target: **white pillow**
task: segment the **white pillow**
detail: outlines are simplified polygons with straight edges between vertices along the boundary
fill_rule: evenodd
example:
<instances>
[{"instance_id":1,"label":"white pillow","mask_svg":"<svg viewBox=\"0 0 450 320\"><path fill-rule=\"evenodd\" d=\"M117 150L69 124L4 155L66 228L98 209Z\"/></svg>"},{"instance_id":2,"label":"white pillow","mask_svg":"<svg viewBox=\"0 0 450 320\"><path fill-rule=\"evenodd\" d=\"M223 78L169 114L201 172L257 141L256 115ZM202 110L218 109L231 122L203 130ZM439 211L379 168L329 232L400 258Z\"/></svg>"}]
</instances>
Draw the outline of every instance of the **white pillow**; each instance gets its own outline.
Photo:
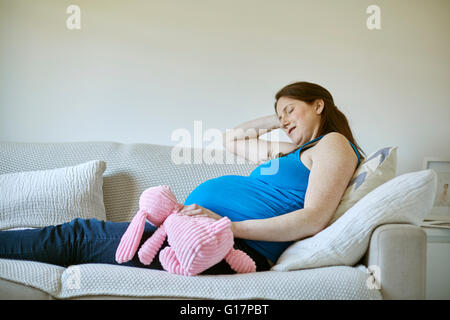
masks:
<instances>
[{"instance_id":1,"label":"white pillow","mask_svg":"<svg viewBox=\"0 0 450 320\"><path fill-rule=\"evenodd\" d=\"M356 170L344 194L336 211L328 225L333 223L357 202L374 189L386 182L392 179L396 176L397 158L397 151L398 147L387 147L376 151L369 155L359 166Z\"/></svg>"},{"instance_id":2,"label":"white pillow","mask_svg":"<svg viewBox=\"0 0 450 320\"><path fill-rule=\"evenodd\" d=\"M106 220L106 214L103 199L103 174L106 168L106 162L95 160L75 166L55 169L12 173L0 175L0 230L16 228L43 227L68 222L76 218L95 218L99 220Z\"/></svg>"},{"instance_id":3,"label":"white pillow","mask_svg":"<svg viewBox=\"0 0 450 320\"><path fill-rule=\"evenodd\" d=\"M437 187L437 174L432 170L425 170L401 175L378 187L360 200L334 223L312 237L295 242L284 251L271 270L284 271L338 265L352 266L360 260L367 250L372 231L379 225L391 223L409 223L419 226L427 214L431 211Z\"/></svg>"}]
</instances>

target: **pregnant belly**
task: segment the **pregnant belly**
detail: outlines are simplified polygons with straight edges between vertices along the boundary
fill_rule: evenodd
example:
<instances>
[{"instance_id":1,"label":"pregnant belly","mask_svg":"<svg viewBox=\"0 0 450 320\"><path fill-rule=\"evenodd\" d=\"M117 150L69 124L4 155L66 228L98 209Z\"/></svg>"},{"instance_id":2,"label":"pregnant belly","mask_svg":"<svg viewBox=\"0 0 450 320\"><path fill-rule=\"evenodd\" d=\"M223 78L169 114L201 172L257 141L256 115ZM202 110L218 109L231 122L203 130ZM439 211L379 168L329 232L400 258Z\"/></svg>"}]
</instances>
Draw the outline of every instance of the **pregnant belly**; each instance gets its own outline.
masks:
<instances>
[{"instance_id":1,"label":"pregnant belly","mask_svg":"<svg viewBox=\"0 0 450 320\"><path fill-rule=\"evenodd\" d=\"M258 219L269 218L301 208L303 204L295 197L291 194L285 193L278 189L256 179L248 176L230 175L227 175L205 181L192 191L183 204L188 205L195 203L208 209L222 216L227 216L233 221L239 221L249 219Z\"/></svg>"}]
</instances>

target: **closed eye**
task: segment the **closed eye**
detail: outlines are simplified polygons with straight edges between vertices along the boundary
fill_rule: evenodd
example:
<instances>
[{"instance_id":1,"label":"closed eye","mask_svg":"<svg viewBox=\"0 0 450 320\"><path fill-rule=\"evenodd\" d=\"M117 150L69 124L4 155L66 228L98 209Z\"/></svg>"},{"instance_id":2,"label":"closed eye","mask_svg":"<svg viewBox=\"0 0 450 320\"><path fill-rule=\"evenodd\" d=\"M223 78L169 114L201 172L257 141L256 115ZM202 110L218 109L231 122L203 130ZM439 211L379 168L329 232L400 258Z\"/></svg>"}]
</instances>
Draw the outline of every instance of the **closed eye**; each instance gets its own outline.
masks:
<instances>
[{"instance_id":1,"label":"closed eye","mask_svg":"<svg viewBox=\"0 0 450 320\"><path fill-rule=\"evenodd\" d=\"M290 113L288 114L292 113L295 108L296 107L294 107L290 109L288 113ZM281 123L281 117L278 117L278 119Z\"/></svg>"}]
</instances>

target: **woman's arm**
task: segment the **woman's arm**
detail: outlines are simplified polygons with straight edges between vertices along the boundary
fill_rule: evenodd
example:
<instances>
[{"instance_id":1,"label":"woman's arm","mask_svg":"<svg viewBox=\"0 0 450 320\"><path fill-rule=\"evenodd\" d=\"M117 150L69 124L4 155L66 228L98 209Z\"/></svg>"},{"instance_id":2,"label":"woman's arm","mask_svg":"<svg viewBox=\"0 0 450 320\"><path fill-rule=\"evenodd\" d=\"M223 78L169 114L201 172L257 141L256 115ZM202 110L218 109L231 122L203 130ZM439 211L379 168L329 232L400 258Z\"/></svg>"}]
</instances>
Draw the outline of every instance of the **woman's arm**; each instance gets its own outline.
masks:
<instances>
[{"instance_id":1,"label":"woman's arm","mask_svg":"<svg viewBox=\"0 0 450 320\"><path fill-rule=\"evenodd\" d=\"M227 129L223 136L225 146L225 142L230 141L257 138L262 135L280 127L280 123L275 114L262 117L248 121L241 124L232 129Z\"/></svg>"},{"instance_id":2,"label":"woman's arm","mask_svg":"<svg viewBox=\"0 0 450 320\"><path fill-rule=\"evenodd\" d=\"M294 241L313 236L327 226L337 208L357 165L357 157L347 139L339 133L329 133L320 140L312 157L312 166L305 198L304 208L272 218L247 220L232 223L232 230L236 238L266 241Z\"/></svg>"},{"instance_id":3,"label":"woman's arm","mask_svg":"<svg viewBox=\"0 0 450 320\"><path fill-rule=\"evenodd\" d=\"M309 237L320 231L320 227L316 221L316 217L319 213L312 209L304 208L275 217L263 219L256 219L232 222L231 227L234 237L251 240L272 241L293 241Z\"/></svg>"},{"instance_id":4,"label":"woman's arm","mask_svg":"<svg viewBox=\"0 0 450 320\"><path fill-rule=\"evenodd\" d=\"M269 116L266 116L245 122L232 129L227 129L223 135L223 145L226 150L235 154L254 163L260 163L266 161L271 157L273 144L271 141L264 139L259 139L260 136L273 130L279 128L279 121L274 114Z\"/></svg>"},{"instance_id":5,"label":"woman's arm","mask_svg":"<svg viewBox=\"0 0 450 320\"><path fill-rule=\"evenodd\" d=\"M232 129L227 129L223 136L223 144L226 150L227 150L254 163L261 163L273 158L280 153L286 154L299 147L293 143L278 141L274 141L258 138L262 135L280 127L280 123L275 114L244 122Z\"/></svg>"}]
</instances>

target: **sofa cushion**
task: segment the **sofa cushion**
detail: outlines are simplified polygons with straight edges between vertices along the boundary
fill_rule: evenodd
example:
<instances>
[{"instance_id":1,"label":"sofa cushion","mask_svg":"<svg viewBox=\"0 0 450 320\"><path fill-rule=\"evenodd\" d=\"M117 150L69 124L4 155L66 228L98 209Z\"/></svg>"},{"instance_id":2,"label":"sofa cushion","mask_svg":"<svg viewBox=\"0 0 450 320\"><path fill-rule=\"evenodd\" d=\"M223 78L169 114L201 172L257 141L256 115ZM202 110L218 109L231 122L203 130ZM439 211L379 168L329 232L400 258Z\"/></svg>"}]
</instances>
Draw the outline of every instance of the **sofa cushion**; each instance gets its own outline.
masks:
<instances>
[{"instance_id":1,"label":"sofa cushion","mask_svg":"<svg viewBox=\"0 0 450 320\"><path fill-rule=\"evenodd\" d=\"M356 203L372 190L395 177L397 164L397 151L398 147L387 147L376 151L369 155L360 165L356 170L340 202L338 207L329 224L333 223Z\"/></svg>"},{"instance_id":2,"label":"sofa cushion","mask_svg":"<svg viewBox=\"0 0 450 320\"><path fill-rule=\"evenodd\" d=\"M107 220L103 200L103 173L107 167L104 161L91 161L80 165L49 170L32 171L3 174L0 175L0 230L24 227L43 227L68 222L76 218L96 218L100 220Z\"/></svg>"},{"instance_id":3,"label":"sofa cushion","mask_svg":"<svg viewBox=\"0 0 450 320\"><path fill-rule=\"evenodd\" d=\"M197 148L184 148L178 149L171 146L152 144L126 144L111 142L85 142L39 143L0 142L0 174L25 171L52 169L64 166L72 166L96 159L103 160L107 165L103 178L103 186L104 202L108 221L130 221L139 209L139 198L143 191L152 186L169 185L174 193L179 203L183 203L186 198L193 189L206 180L228 174L247 175L258 165L249 163L226 151L220 154L220 150L216 150L219 164L209 164L204 161L196 163L196 155L207 155L207 151ZM179 163L177 158L181 155L185 155L190 160L185 163Z\"/></svg>"},{"instance_id":4,"label":"sofa cushion","mask_svg":"<svg viewBox=\"0 0 450 320\"><path fill-rule=\"evenodd\" d=\"M36 288L48 293L54 298L70 298L94 296L139 297L157 298L244 299L282 299L286 300L307 299L382 299L380 292L367 285L370 275L362 265L358 268L344 267L332 267L313 270L304 270L292 272L279 272L271 271L242 274L222 275L201 275L189 277L172 274L165 271L104 264L84 264L72 266L66 269L42 263L27 261L0 259L0 278Z\"/></svg>"},{"instance_id":5,"label":"sofa cushion","mask_svg":"<svg viewBox=\"0 0 450 320\"><path fill-rule=\"evenodd\" d=\"M437 174L431 170L420 171L404 174L389 181L374 190L360 200L334 223L312 237L295 242L284 251L271 270L284 271L338 265L345 265L350 266L356 264L362 257L367 250L371 233L378 225L392 223L409 223L419 226L432 208L437 186Z\"/></svg>"},{"instance_id":6,"label":"sofa cushion","mask_svg":"<svg viewBox=\"0 0 450 320\"><path fill-rule=\"evenodd\" d=\"M0 278L4 280L8 280L13 282L40 290L45 292L52 296L56 296L60 293L61 284L60 280L66 268L60 266L38 262L20 260L0 259ZM13 295L20 298L21 294L17 292ZM3 299L7 295L0 295ZM1 291L0 289L1 294L5 294Z\"/></svg>"}]
</instances>

